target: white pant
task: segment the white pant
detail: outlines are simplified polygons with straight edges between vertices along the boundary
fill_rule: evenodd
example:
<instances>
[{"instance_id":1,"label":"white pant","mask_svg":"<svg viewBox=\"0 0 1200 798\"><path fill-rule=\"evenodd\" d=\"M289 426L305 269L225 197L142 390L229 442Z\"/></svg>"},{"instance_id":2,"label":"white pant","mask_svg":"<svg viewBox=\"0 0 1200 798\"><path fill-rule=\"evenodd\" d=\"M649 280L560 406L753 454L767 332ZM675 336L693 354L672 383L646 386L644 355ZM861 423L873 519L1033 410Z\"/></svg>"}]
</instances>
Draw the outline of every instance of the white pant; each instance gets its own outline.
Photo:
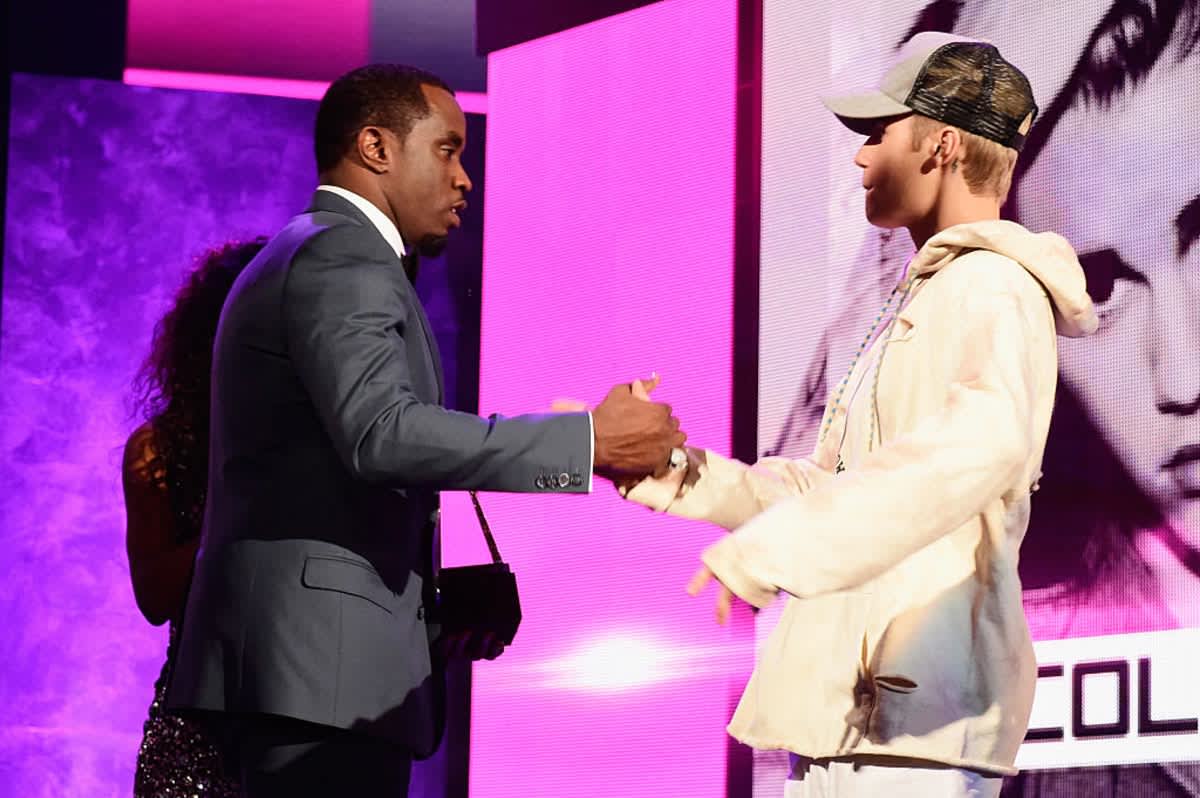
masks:
<instances>
[{"instance_id":1,"label":"white pant","mask_svg":"<svg viewBox=\"0 0 1200 798\"><path fill-rule=\"evenodd\" d=\"M1002 777L985 775L977 772L949 767L925 766L907 761L887 765L883 760L873 759L870 764L849 759L817 760L792 754L790 775L786 783L784 798L914 798L996 798L1001 790Z\"/></svg>"}]
</instances>

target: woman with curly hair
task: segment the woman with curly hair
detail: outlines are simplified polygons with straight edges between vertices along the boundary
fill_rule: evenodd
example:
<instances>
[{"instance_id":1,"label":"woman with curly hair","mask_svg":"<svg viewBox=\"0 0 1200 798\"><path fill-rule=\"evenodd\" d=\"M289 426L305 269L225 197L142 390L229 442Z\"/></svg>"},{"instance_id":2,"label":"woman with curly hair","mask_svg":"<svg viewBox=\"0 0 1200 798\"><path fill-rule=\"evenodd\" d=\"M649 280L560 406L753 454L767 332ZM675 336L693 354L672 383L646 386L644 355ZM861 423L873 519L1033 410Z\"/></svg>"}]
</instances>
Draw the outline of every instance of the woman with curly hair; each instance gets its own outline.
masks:
<instances>
[{"instance_id":1,"label":"woman with curly hair","mask_svg":"<svg viewBox=\"0 0 1200 798\"><path fill-rule=\"evenodd\" d=\"M150 352L136 380L137 399L146 420L130 436L125 447L122 471L127 521L126 543L133 591L139 610L152 625L169 624L169 647L150 708L138 757L134 793L139 798L173 798L200 794L219 798L241 795L237 783L224 776L218 750L204 730L193 721L165 712L164 701L177 643L177 629L184 609L203 518L207 482L210 374L213 344L223 303L237 276L264 246L266 238L247 242L231 242L207 252L185 280L169 312L156 324Z\"/></svg>"}]
</instances>

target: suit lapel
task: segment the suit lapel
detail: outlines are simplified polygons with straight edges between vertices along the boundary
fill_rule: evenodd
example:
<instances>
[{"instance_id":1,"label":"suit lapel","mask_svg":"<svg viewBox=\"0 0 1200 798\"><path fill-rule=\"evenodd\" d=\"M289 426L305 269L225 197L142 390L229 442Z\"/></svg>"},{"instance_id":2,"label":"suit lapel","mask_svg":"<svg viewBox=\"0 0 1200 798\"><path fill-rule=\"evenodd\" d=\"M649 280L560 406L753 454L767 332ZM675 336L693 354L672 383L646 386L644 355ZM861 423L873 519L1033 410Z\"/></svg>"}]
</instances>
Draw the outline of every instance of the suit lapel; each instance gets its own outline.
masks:
<instances>
[{"instance_id":1,"label":"suit lapel","mask_svg":"<svg viewBox=\"0 0 1200 798\"><path fill-rule=\"evenodd\" d=\"M445 400L444 379L439 348L429 320L414 286L410 284L409 288L413 306L420 321L427 352L431 361L437 384L437 404L443 405Z\"/></svg>"},{"instance_id":2,"label":"suit lapel","mask_svg":"<svg viewBox=\"0 0 1200 798\"><path fill-rule=\"evenodd\" d=\"M444 379L440 354L430 323L414 286L410 280L402 261L397 257L395 263L402 287L400 289L405 299L419 320L420 324L427 364L436 379L436 404L443 405L445 400ZM330 191L317 190L314 195L306 212L310 213L318 211L338 213L353 218L375 235L382 237L375 226L352 202Z\"/></svg>"}]
</instances>

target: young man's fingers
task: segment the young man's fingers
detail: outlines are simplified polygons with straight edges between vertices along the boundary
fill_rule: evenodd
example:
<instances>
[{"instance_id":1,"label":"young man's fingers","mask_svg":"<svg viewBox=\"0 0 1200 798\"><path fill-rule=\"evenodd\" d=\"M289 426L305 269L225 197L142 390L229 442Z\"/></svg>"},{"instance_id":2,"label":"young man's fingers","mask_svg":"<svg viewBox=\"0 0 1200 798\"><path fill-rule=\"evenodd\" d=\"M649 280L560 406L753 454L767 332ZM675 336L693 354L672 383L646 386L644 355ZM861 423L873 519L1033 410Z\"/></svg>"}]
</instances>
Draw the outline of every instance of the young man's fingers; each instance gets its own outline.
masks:
<instances>
[{"instance_id":1,"label":"young man's fingers","mask_svg":"<svg viewBox=\"0 0 1200 798\"><path fill-rule=\"evenodd\" d=\"M726 625L731 613L732 597L731 591L722 584L719 588L716 603L716 612L717 622L721 625Z\"/></svg>"},{"instance_id":2,"label":"young man's fingers","mask_svg":"<svg viewBox=\"0 0 1200 798\"><path fill-rule=\"evenodd\" d=\"M702 566L695 574L692 578L687 587L687 592L693 597L699 594L708 582L713 578L713 574L706 566Z\"/></svg>"},{"instance_id":3,"label":"young man's fingers","mask_svg":"<svg viewBox=\"0 0 1200 798\"><path fill-rule=\"evenodd\" d=\"M657 388L661 381L661 378L655 371L649 379L635 379L631 385L632 392L635 397L644 401L650 401L649 394Z\"/></svg>"}]
</instances>

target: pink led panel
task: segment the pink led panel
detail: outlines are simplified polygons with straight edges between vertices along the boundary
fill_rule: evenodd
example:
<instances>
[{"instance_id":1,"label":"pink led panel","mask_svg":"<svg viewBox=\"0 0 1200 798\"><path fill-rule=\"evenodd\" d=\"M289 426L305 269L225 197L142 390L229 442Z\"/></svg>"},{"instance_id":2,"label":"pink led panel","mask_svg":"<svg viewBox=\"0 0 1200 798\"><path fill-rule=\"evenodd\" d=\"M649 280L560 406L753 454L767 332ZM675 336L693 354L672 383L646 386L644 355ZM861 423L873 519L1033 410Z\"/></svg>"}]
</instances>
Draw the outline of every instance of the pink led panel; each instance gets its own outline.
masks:
<instances>
[{"instance_id":1,"label":"pink led panel","mask_svg":"<svg viewBox=\"0 0 1200 798\"><path fill-rule=\"evenodd\" d=\"M200 2L180 2L176 0L128 0L126 64L132 68L314 80L329 80L368 61L370 0L251 0L204 0Z\"/></svg>"},{"instance_id":2,"label":"pink led panel","mask_svg":"<svg viewBox=\"0 0 1200 798\"><path fill-rule=\"evenodd\" d=\"M694 442L728 453L731 435L736 0L666 0L660 3L495 53L489 61L486 222L484 247L480 410L511 414L546 407L559 396L598 402L613 384L657 371L665 377L659 396L673 405ZM591 496L483 495L501 549L518 574L526 617L515 644L501 659L474 668L470 774L472 798L575 795L724 797L727 722L751 663L751 641L713 622L712 595L694 601L683 592L702 548L721 533L715 528L666 518L621 501L610 484L598 478ZM486 556L470 506L452 495L444 514L444 558L451 566Z\"/></svg>"},{"instance_id":3,"label":"pink led panel","mask_svg":"<svg viewBox=\"0 0 1200 798\"><path fill-rule=\"evenodd\" d=\"M315 100L320 100L329 86L329 81L313 81L278 78L267 78L237 75L128 68L123 73L123 83L134 85L216 92L252 94ZM487 114L487 95L483 93L456 91L455 98L465 113Z\"/></svg>"}]
</instances>

